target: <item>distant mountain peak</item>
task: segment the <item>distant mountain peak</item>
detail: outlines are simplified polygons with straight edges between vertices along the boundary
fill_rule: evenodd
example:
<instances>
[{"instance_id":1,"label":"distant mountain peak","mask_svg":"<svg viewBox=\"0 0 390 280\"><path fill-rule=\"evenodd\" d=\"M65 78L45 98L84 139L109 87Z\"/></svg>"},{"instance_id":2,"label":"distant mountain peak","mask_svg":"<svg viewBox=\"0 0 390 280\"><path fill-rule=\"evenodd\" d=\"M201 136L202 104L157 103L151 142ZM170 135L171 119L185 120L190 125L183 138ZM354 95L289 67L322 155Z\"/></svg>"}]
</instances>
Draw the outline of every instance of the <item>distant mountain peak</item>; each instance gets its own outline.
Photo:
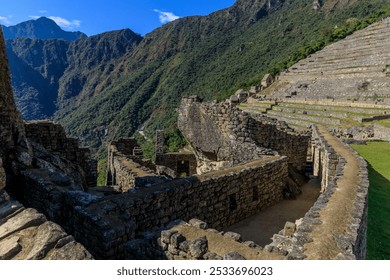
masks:
<instances>
[{"instance_id":1,"label":"distant mountain peak","mask_svg":"<svg viewBox=\"0 0 390 280\"><path fill-rule=\"evenodd\" d=\"M31 20L17 24L17 25L8 27L2 26L4 34L5 39L25 38L40 39L63 39L69 41L74 41L78 39L87 37L87 35L79 31L75 32L71 32L62 30L60 26L53 20L49 18L45 17L41 17L35 20Z\"/></svg>"}]
</instances>

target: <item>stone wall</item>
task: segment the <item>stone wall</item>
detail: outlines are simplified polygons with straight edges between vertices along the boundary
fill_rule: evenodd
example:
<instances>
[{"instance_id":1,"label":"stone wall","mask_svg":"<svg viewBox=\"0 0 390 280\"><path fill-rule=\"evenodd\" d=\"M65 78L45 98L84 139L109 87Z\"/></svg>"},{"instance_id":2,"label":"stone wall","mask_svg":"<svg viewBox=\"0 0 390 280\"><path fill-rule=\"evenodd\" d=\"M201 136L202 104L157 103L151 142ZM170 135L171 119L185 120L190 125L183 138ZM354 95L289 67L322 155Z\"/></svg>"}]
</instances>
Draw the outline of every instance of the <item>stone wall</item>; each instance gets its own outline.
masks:
<instances>
[{"instance_id":1,"label":"stone wall","mask_svg":"<svg viewBox=\"0 0 390 280\"><path fill-rule=\"evenodd\" d=\"M98 258L108 259L117 258L123 258L125 254L126 243L136 238L141 238L145 232L165 226L174 220L180 219L188 220L194 217L204 220L213 227L220 228L230 225L281 201L283 197L282 191L285 185L288 174L288 166L286 157L277 157L266 162L262 161L254 162L223 171L171 181L148 188L129 193L100 198L93 195L75 191L68 191L62 194L62 203L61 219L66 229L70 232Z\"/></svg>"},{"instance_id":2,"label":"stone wall","mask_svg":"<svg viewBox=\"0 0 390 280\"><path fill-rule=\"evenodd\" d=\"M0 191L5 188L6 184L6 177L5 170L3 168L3 164L1 156L0 159Z\"/></svg>"},{"instance_id":3,"label":"stone wall","mask_svg":"<svg viewBox=\"0 0 390 280\"><path fill-rule=\"evenodd\" d=\"M385 127L378 125L374 125L373 127L374 133L374 137L379 140L386 141L390 141L390 128Z\"/></svg>"},{"instance_id":4,"label":"stone wall","mask_svg":"<svg viewBox=\"0 0 390 280\"><path fill-rule=\"evenodd\" d=\"M339 156L335 152L333 148L326 143L324 139L320 134L316 126L312 126L312 153L313 171L313 175L317 177L321 180L321 192L324 192L331 182L333 182L336 175L336 170L339 159Z\"/></svg>"},{"instance_id":5,"label":"stone wall","mask_svg":"<svg viewBox=\"0 0 390 280\"><path fill-rule=\"evenodd\" d=\"M1 27L0 28L0 156L3 156L4 165L9 165L7 153L12 149L16 148L15 154L18 161L24 165L29 166L31 163L31 150L24 134L24 127L19 113L15 104L11 84L10 75L6 53L5 44Z\"/></svg>"},{"instance_id":6,"label":"stone wall","mask_svg":"<svg viewBox=\"0 0 390 280\"><path fill-rule=\"evenodd\" d=\"M157 154L156 157L156 164L158 165L167 167L174 171L175 171L175 177L179 177L182 175L183 171L180 165L181 165L186 168L188 163L188 173L184 176L189 176L196 175L197 173L197 163L195 155L192 153L165 153L163 154Z\"/></svg>"},{"instance_id":7,"label":"stone wall","mask_svg":"<svg viewBox=\"0 0 390 280\"><path fill-rule=\"evenodd\" d=\"M306 134L296 133L285 127L285 124L269 118L261 116L255 118L255 122L252 126L252 137L256 143L260 146L273 149L282 155L287 156L289 164L293 166L297 171L304 172L307 159L308 148L310 140L310 136Z\"/></svg>"},{"instance_id":8,"label":"stone wall","mask_svg":"<svg viewBox=\"0 0 390 280\"><path fill-rule=\"evenodd\" d=\"M84 171L87 187L95 187L97 180L97 161L92 158L88 148L80 148L77 139L67 138L64 128L60 124L49 121L31 121L25 123L25 129L27 138L41 145L46 149L54 154L62 156L72 162L79 164Z\"/></svg>"},{"instance_id":9,"label":"stone wall","mask_svg":"<svg viewBox=\"0 0 390 280\"><path fill-rule=\"evenodd\" d=\"M311 232L318 226L324 224L320 212L327 207L329 202L333 199L334 194L339 191L337 181L344 176L346 161L343 157L337 154L314 125L313 130L314 146L313 144L314 154L315 170L316 174L322 178L322 188L323 192L310 210L305 215L302 219L296 222L296 228L290 236L278 234L273 235L273 242L265 247L265 250L278 252L286 256L286 259L304 259L308 257L305 254L305 245L315 242L310 236ZM349 153L356 157L359 165L359 176L355 196L347 199L352 199L353 208L342 226L347 229L341 233L337 232L333 233L333 238L337 245L339 253L335 258L342 260L365 259L366 251L367 225L368 197L369 180L368 178L367 163L350 147L344 144ZM345 201L340 200L337 206L343 209ZM324 248L316 248L319 250L324 250ZM326 230L332 231L332 228Z\"/></svg>"},{"instance_id":10,"label":"stone wall","mask_svg":"<svg viewBox=\"0 0 390 280\"><path fill-rule=\"evenodd\" d=\"M10 74L8 66L8 60L6 55L5 42L4 42L2 29L0 27L0 149L2 150L6 147L14 147L15 143L13 137L15 129L23 129L20 125L20 116L17 110L15 105L14 100L12 89L10 81Z\"/></svg>"},{"instance_id":11,"label":"stone wall","mask_svg":"<svg viewBox=\"0 0 390 280\"><path fill-rule=\"evenodd\" d=\"M219 170L237 165L238 164L274 155L278 153L287 156L289 163L298 170L303 171L306 161L306 153L308 146L310 136L296 133L284 123L271 119L263 117L253 117L237 108L228 102L220 103L212 102L202 103L198 97L191 97L187 98L183 98L179 112L178 126L190 145L192 146L198 162L198 173L203 173L215 170Z\"/></svg>"},{"instance_id":12,"label":"stone wall","mask_svg":"<svg viewBox=\"0 0 390 280\"><path fill-rule=\"evenodd\" d=\"M107 186L116 186L120 191L124 192L131 189L140 188L158 183L164 182L164 178L158 177L158 167L150 160L142 158L142 151L137 141L133 138L126 138L111 142L108 149Z\"/></svg>"}]
</instances>

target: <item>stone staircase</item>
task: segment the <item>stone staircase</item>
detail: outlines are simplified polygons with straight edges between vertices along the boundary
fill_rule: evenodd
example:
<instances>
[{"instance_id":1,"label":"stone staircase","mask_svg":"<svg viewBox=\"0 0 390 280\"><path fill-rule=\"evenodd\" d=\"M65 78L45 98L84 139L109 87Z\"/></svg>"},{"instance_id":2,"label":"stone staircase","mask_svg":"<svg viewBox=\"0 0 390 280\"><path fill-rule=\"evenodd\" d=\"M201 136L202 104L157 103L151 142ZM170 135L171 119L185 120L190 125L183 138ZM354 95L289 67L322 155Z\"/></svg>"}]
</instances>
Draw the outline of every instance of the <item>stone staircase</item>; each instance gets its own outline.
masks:
<instances>
[{"instance_id":1,"label":"stone staircase","mask_svg":"<svg viewBox=\"0 0 390 280\"><path fill-rule=\"evenodd\" d=\"M390 104L390 18L374 24L349 36L345 39L328 46L322 50L300 61L285 72L281 74L276 82L262 93L273 98L310 99L331 99L355 101L373 103Z\"/></svg>"}]
</instances>

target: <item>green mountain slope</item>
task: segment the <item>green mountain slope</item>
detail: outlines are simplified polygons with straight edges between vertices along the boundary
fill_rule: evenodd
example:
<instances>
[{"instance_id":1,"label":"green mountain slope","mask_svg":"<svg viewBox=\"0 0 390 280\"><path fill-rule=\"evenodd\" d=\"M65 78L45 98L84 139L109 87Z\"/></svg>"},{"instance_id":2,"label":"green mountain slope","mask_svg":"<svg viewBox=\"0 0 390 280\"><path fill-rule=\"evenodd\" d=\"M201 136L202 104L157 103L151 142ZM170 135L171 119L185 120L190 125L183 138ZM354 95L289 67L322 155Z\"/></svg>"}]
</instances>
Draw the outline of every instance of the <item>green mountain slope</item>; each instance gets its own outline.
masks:
<instances>
[{"instance_id":1,"label":"green mountain slope","mask_svg":"<svg viewBox=\"0 0 390 280\"><path fill-rule=\"evenodd\" d=\"M24 38L18 38L13 40L6 40L7 51L11 72L13 88L17 105L22 114L25 119L41 119L49 117L55 113L59 84L59 80L63 75L68 64L66 52L69 46L69 41L52 39L48 40Z\"/></svg>"},{"instance_id":2,"label":"green mountain slope","mask_svg":"<svg viewBox=\"0 0 390 280\"><path fill-rule=\"evenodd\" d=\"M230 8L212 14L206 17L190 17L181 19L165 25L146 36L133 51L128 53L118 61L99 94L82 102L74 102L64 110L59 110L57 117L65 126L68 133L81 139L86 143L98 148L105 140L133 134L138 129L145 127L147 133L152 134L155 129L169 128L174 129L177 113L175 109L183 96L196 94L208 99L225 98L239 87L246 86L258 81L271 68L289 59L291 54L302 47L333 31L335 27L352 18L360 19L369 16L390 3L386 0L370 1L366 0L344 1L340 0L318 1L307 0L283 1L240 0Z\"/></svg>"},{"instance_id":3,"label":"green mountain slope","mask_svg":"<svg viewBox=\"0 0 390 280\"><path fill-rule=\"evenodd\" d=\"M107 78L114 68L115 59L119 59L132 50L142 37L128 30L115 31L80 39L73 42L60 39L42 39L20 38L6 40L7 50L12 77L12 82L17 105L25 120L51 118L58 108L66 109L67 105L72 103L74 96L90 97L99 92L99 83L108 83Z\"/></svg>"}]
</instances>

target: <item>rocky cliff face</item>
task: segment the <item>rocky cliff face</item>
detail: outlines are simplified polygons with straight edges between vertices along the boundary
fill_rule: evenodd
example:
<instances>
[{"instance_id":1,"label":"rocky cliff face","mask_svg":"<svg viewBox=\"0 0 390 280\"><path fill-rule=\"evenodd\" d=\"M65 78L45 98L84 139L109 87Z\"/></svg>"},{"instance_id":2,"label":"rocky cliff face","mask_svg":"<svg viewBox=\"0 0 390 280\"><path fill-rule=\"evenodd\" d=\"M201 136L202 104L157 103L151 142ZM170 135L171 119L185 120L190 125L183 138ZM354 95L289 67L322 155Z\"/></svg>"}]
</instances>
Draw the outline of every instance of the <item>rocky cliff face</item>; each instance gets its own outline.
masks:
<instances>
[{"instance_id":1,"label":"rocky cliff face","mask_svg":"<svg viewBox=\"0 0 390 280\"><path fill-rule=\"evenodd\" d=\"M61 108L70 104L66 101L75 97L82 99L93 97L101 92L103 88L109 84L108 78L110 74L115 68L118 62L117 60L122 58L126 54L132 51L142 39L142 37L127 29L104 33L79 40L70 44L67 50L67 60L68 66L59 81L60 86L58 90L58 103Z\"/></svg>"},{"instance_id":2,"label":"rocky cliff face","mask_svg":"<svg viewBox=\"0 0 390 280\"><path fill-rule=\"evenodd\" d=\"M73 97L81 99L89 98L99 93L103 88L109 84L108 77L118 63L116 61L136 46L142 37L127 29L126 30L114 31L70 42L62 39L47 39L19 38L6 40L6 48L12 76L12 83L18 108L25 120L48 119L57 111L57 103L59 108L70 107L74 102Z\"/></svg>"},{"instance_id":3,"label":"rocky cliff face","mask_svg":"<svg viewBox=\"0 0 390 280\"><path fill-rule=\"evenodd\" d=\"M58 94L59 80L63 75L68 64L67 52L70 42L64 40L52 39L47 40L26 38L19 38L6 41L7 51L12 77L12 83L15 95L17 106L21 113L24 119L43 119L48 118L53 115L56 110L56 103Z\"/></svg>"}]
</instances>

